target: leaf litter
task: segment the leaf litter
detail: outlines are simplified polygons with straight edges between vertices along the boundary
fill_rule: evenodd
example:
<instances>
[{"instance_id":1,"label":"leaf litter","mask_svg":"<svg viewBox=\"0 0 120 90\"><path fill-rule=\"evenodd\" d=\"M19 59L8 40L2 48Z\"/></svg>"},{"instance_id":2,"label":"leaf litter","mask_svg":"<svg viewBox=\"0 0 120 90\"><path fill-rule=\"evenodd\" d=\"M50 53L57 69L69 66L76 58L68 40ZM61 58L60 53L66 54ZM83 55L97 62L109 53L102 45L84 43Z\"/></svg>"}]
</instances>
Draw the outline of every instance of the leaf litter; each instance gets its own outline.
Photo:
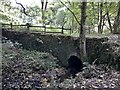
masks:
<instances>
[{"instance_id":1,"label":"leaf litter","mask_svg":"<svg viewBox=\"0 0 120 90\"><path fill-rule=\"evenodd\" d=\"M104 88L108 89L106 88L120 89L120 72L113 69L106 68L106 65L87 65L85 68L84 67L82 72L77 73L77 76L74 78L72 78L66 69L58 64L59 61L49 53L44 52L32 51L22 49L22 44L20 44L17 42L13 43L13 42L4 37L2 37L2 61L2 86L3 90L7 90L13 88L19 88L17 89L26 88L34 89L41 88L47 88L52 90L52 88L65 89L78 89L76 88L87 90L97 89Z\"/></svg>"}]
</instances>

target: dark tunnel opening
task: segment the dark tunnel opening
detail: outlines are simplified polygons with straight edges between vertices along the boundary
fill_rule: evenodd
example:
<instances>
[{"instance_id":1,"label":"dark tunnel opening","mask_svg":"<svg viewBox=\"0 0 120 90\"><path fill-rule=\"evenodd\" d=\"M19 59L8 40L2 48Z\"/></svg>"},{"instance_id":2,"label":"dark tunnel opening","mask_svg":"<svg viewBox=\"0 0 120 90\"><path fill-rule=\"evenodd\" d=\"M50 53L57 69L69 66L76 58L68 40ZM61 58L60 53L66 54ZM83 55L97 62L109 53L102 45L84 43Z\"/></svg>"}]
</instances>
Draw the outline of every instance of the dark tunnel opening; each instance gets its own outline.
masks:
<instances>
[{"instance_id":1,"label":"dark tunnel opening","mask_svg":"<svg viewBox=\"0 0 120 90\"><path fill-rule=\"evenodd\" d=\"M71 74L73 78L75 78L77 73L82 71L83 65L83 63L79 57L73 55L69 57L71 58L68 59L68 68L67 68L69 73Z\"/></svg>"}]
</instances>

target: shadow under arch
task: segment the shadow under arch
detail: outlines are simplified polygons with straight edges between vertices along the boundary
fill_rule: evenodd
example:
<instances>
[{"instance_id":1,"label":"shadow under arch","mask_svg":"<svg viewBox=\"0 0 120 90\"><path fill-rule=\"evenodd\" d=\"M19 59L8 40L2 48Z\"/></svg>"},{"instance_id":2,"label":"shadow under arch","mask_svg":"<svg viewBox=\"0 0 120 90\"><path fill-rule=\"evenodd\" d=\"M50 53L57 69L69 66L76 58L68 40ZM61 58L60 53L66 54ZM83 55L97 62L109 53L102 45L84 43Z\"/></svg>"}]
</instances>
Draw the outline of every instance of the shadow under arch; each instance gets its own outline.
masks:
<instances>
[{"instance_id":1,"label":"shadow under arch","mask_svg":"<svg viewBox=\"0 0 120 90\"><path fill-rule=\"evenodd\" d=\"M75 55L71 55L68 59L68 68L67 68L70 74L74 77L75 77L78 72L82 71L83 65L83 63L79 57Z\"/></svg>"}]
</instances>

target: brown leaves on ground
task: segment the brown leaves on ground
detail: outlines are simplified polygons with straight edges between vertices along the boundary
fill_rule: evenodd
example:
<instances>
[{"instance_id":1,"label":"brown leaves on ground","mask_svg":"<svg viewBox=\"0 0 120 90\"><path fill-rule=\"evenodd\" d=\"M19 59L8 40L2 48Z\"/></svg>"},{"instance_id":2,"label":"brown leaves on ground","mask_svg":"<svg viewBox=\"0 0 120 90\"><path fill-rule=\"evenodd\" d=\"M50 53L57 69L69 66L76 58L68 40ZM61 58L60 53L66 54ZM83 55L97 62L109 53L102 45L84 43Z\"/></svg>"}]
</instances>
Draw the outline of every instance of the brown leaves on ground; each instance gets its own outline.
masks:
<instances>
[{"instance_id":1,"label":"brown leaves on ground","mask_svg":"<svg viewBox=\"0 0 120 90\"><path fill-rule=\"evenodd\" d=\"M2 64L2 86L4 90L12 88L29 88L33 89L38 88L47 88L52 90L52 88L65 89L65 88L72 89L84 89L90 90L104 88L113 88L120 89L120 72L107 68L106 65L98 65L100 66L93 65L89 65L89 64L85 67L84 67L82 72L79 72L75 78L73 78L70 76L65 68L58 65L58 60L50 54L48 53L39 52L35 51L30 51L20 48L21 44L17 43L17 44L14 43L9 40L3 39L2 44L2 53L3 57Z\"/></svg>"}]
</instances>

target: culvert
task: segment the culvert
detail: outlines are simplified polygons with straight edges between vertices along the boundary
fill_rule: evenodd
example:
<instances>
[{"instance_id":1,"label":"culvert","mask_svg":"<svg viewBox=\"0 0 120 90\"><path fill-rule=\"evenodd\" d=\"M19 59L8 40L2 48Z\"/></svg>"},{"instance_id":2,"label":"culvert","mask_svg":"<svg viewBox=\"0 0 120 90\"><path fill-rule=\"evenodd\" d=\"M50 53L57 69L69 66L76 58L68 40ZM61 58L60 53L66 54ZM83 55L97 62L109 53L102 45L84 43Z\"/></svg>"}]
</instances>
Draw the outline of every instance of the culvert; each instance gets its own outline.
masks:
<instances>
[{"instance_id":1,"label":"culvert","mask_svg":"<svg viewBox=\"0 0 120 90\"><path fill-rule=\"evenodd\" d=\"M78 72L82 71L83 65L83 63L80 58L74 55L70 56L70 58L68 60L68 70L70 74L74 77L75 77Z\"/></svg>"}]
</instances>

